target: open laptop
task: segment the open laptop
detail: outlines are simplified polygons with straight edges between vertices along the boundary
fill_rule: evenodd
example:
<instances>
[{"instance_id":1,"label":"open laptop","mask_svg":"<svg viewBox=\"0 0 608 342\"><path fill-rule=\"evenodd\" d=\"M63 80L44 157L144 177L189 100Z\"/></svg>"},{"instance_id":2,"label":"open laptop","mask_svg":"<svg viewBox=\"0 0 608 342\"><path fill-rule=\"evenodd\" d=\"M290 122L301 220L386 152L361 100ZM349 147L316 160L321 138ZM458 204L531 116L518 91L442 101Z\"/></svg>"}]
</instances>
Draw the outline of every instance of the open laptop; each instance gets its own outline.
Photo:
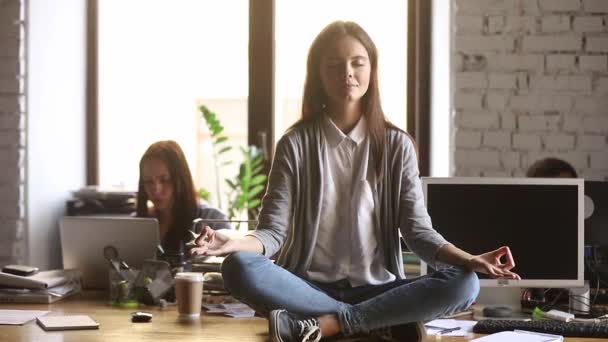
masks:
<instances>
[{"instance_id":1,"label":"open laptop","mask_svg":"<svg viewBox=\"0 0 608 342\"><path fill-rule=\"evenodd\" d=\"M82 285L84 289L107 289L109 282L109 262L104 258L103 251L104 247L110 245L117 248L120 258L133 268L140 269L145 259L155 258L156 248L160 244L158 220L151 218L113 217L70 216L62 218L60 224L60 233L63 265L64 269L75 268L80 270L82 274Z\"/></svg>"}]
</instances>

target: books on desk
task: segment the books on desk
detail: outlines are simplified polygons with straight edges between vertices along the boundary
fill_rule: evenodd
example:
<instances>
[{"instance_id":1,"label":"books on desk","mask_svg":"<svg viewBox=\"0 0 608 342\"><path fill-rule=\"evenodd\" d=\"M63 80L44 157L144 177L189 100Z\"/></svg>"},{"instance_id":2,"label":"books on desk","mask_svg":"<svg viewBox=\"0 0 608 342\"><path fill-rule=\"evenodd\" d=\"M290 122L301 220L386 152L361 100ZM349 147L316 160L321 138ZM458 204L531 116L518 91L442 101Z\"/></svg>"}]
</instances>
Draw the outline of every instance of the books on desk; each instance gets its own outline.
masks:
<instances>
[{"instance_id":1,"label":"books on desk","mask_svg":"<svg viewBox=\"0 0 608 342\"><path fill-rule=\"evenodd\" d=\"M43 271L31 276L19 276L0 272L0 303L39 303L46 304L51 303L81 291L80 281L80 272L76 270L52 270L50 271Z\"/></svg>"}]
</instances>

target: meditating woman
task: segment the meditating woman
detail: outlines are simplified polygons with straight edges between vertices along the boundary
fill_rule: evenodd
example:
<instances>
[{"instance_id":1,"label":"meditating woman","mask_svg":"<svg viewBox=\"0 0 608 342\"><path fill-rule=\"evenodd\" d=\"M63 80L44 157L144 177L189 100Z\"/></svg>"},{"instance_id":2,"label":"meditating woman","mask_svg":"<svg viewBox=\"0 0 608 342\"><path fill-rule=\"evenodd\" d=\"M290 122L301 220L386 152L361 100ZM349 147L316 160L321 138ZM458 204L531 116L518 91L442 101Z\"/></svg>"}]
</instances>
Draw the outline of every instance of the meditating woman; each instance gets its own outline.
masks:
<instances>
[{"instance_id":1,"label":"meditating woman","mask_svg":"<svg viewBox=\"0 0 608 342\"><path fill-rule=\"evenodd\" d=\"M433 229L424 202L419 175L415 145L409 135L386 120L381 106L378 85L378 57L375 45L365 31L356 23L337 21L324 28L313 42L309 51L303 100L302 117L278 142L257 229L244 238L231 238L207 228L197 240L191 253L207 255L229 255L221 266L225 285L233 295L262 313L269 315L269 330L272 341L318 341L325 336L377 333L390 333L392 340L415 341L424 338L424 328L419 322L466 309L477 296L479 285L475 272L482 272L494 277L519 278L511 270L515 264L507 246L479 255L472 255L451 244ZM416 279L404 279L399 232L409 248L437 271Z\"/></svg>"}]
</instances>

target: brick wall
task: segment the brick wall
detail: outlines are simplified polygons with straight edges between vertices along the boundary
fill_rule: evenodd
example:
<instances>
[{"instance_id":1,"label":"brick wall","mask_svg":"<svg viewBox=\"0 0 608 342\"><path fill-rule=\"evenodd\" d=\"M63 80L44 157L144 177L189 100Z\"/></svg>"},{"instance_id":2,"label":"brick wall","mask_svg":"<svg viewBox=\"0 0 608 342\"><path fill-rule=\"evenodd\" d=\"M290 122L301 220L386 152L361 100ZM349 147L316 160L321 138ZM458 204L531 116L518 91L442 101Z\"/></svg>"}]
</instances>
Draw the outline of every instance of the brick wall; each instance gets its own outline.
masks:
<instances>
[{"instance_id":1,"label":"brick wall","mask_svg":"<svg viewBox=\"0 0 608 342\"><path fill-rule=\"evenodd\" d=\"M536 160L550 155L567 160L587 179L608 180L608 0L453 0L453 79L454 174L461 176L522 176L529 165Z\"/></svg>"},{"instance_id":2,"label":"brick wall","mask_svg":"<svg viewBox=\"0 0 608 342\"><path fill-rule=\"evenodd\" d=\"M24 254L23 246L24 242L24 165L25 132L24 128L24 60L22 51L24 30L22 15L22 0L0 0L0 265L23 262Z\"/></svg>"}]
</instances>

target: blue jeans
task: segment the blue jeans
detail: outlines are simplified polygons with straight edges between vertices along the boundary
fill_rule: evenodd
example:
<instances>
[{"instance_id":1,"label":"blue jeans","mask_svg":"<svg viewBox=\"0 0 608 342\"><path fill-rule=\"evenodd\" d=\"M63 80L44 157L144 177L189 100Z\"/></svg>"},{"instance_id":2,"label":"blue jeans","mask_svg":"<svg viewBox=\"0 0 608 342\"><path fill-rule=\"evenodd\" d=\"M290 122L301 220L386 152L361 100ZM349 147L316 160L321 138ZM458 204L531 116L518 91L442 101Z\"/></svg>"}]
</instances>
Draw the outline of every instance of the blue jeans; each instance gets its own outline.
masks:
<instances>
[{"instance_id":1,"label":"blue jeans","mask_svg":"<svg viewBox=\"0 0 608 342\"><path fill-rule=\"evenodd\" d=\"M367 333L372 330L410 322L430 320L445 315L461 311L471 305L479 291L479 281L475 273L458 267L451 267L414 279L399 279L383 285L366 285L352 288L346 280L328 284L305 280L276 265L265 256L250 252L237 252L228 256L223 263L221 269L225 287L235 297L266 316L273 309L285 309L290 312L313 317L317 317L326 314L335 314L339 322L343 334L347 336L358 333Z\"/></svg>"}]
</instances>

